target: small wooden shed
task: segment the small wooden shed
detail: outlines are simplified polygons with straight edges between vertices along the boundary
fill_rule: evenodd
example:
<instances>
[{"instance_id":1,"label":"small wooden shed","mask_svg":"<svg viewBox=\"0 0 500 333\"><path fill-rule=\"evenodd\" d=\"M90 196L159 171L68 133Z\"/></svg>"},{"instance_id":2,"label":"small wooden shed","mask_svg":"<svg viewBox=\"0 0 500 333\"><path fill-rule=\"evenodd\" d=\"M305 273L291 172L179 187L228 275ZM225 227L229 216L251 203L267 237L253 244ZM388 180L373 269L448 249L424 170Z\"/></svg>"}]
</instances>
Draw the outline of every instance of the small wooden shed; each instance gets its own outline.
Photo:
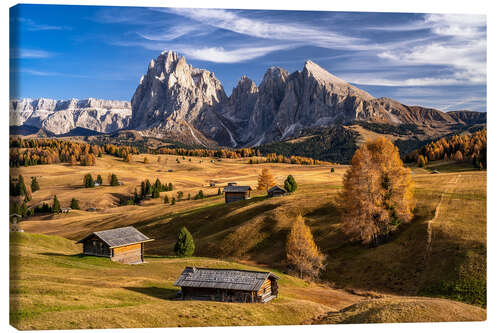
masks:
<instances>
[{"instance_id":1,"label":"small wooden shed","mask_svg":"<svg viewBox=\"0 0 500 333\"><path fill-rule=\"evenodd\" d=\"M223 190L225 194L225 202L228 203L241 200L250 199L251 187L249 186L231 186L227 185Z\"/></svg>"},{"instance_id":2,"label":"small wooden shed","mask_svg":"<svg viewBox=\"0 0 500 333\"><path fill-rule=\"evenodd\" d=\"M272 186L268 191L268 197L277 197L287 195L288 193L285 189L279 186Z\"/></svg>"},{"instance_id":3,"label":"small wooden shed","mask_svg":"<svg viewBox=\"0 0 500 333\"><path fill-rule=\"evenodd\" d=\"M129 264L143 263L144 259L144 243L153 241L133 227L126 227L95 232L93 232L76 243L83 243L83 254L93 256L108 257L113 261Z\"/></svg>"},{"instance_id":4,"label":"small wooden shed","mask_svg":"<svg viewBox=\"0 0 500 333\"><path fill-rule=\"evenodd\" d=\"M277 281L279 277L270 272L230 269L221 269L186 267L177 280L173 285L181 287L182 299L207 300L230 302L259 303L265 303L277 297L278 293L278 285Z\"/></svg>"}]
</instances>

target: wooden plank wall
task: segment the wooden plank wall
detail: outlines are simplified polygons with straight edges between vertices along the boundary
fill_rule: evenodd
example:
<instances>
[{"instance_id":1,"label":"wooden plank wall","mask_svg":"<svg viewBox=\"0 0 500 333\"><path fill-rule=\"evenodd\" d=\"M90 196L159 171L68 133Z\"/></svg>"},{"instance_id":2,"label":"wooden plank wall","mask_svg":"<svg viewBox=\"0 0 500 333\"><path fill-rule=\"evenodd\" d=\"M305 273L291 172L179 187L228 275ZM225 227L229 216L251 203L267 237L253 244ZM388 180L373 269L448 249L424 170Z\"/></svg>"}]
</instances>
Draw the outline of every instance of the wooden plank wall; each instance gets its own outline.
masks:
<instances>
[{"instance_id":1,"label":"wooden plank wall","mask_svg":"<svg viewBox=\"0 0 500 333\"><path fill-rule=\"evenodd\" d=\"M135 263L143 261L142 254L142 244L140 243L138 244L134 244L121 247L113 248L113 253L112 260L123 263Z\"/></svg>"}]
</instances>

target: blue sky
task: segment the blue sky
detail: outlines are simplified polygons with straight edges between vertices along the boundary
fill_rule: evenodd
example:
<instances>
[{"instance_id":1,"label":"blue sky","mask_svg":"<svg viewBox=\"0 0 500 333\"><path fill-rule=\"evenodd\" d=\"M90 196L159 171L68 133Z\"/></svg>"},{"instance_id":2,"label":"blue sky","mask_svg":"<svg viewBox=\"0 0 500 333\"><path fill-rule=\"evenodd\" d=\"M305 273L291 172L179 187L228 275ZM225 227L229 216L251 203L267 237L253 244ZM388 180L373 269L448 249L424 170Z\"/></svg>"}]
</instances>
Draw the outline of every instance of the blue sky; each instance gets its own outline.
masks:
<instances>
[{"instance_id":1,"label":"blue sky","mask_svg":"<svg viewBox=\"0 0 500 333\"><path fill-rule=\"evenodd\" d=\"M93 97L107 99L130 100L142 74L146 72L150 59L155 58L164 50L174 50L185 56L188 62L195 66L213 71L229 95L241 76L246 75L259 84L267 68L273 66L281 66L290 72L301 70L306 59L311 59L335 75L378 97L387 96L406 104L433 107L446 111L466 109L486 112L486 16L474 15L341 12L202 9L36 5L19 5L11 8L10 16L11 34L11 97L44 97L58 99Z\"/></svg>"}]
</instances>

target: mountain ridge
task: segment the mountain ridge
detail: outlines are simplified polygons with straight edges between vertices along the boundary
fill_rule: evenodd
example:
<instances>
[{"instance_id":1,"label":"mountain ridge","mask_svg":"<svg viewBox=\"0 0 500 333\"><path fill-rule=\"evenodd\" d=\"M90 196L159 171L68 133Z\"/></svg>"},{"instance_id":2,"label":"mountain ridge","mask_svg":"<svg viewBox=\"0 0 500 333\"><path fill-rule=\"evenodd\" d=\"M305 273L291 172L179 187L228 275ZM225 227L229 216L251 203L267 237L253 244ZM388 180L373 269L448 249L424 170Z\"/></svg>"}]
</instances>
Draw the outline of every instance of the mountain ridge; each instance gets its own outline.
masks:
<instances>
[{"instance_id":1,"label":"mountain ridge","mask_svg":"<svg viewBox=\"0 0 500 333\"><path fill-rule=\"evenodd\" d=\"M131 115L131 107L129 101L106 100L93 98L58 100L43 98L33 99L29 98L11 99L9 107L9 121L11 126L29 126L39 128L58 135L68 133L72 130L79 127L101 133L107 133L128 127Z\"/></svg>"},{"instance_id":2,"label":"mountain ridge","mask_svg":"<svg viewBox=\"0 0 500 333\"><path fill-rule=\"evenodd\" d=\"M43 99L37 101L11 102L11 126L13 115L22 120L20 124L14 121L14 125L28 125L43 128L56 134L67 133L77 127L105 133L126 129L135 130L144 136L159 138L197 146L255 147L263 144L291 139L310 129L347 126L354 121L361 121L393 125L413 125L419 128L418 135L411 138L420 140L449 134L456 126L486 123L486 113L467 111L442 112L436 109L417 106L409 106L387 97L377 98L334 75L311 60L306 60L302 69L290 73L285 69L275 66L267 69L259 86L244 74L227 97L223 86L214 73L188 64L185 58L173 51L164 51L157 58L150 61L145 74L141 77L131 102L109 101L89 99L79 101L73 99L65 102ZM121 107L121 112L115 111Z\"/></svg>"}]
</instances>

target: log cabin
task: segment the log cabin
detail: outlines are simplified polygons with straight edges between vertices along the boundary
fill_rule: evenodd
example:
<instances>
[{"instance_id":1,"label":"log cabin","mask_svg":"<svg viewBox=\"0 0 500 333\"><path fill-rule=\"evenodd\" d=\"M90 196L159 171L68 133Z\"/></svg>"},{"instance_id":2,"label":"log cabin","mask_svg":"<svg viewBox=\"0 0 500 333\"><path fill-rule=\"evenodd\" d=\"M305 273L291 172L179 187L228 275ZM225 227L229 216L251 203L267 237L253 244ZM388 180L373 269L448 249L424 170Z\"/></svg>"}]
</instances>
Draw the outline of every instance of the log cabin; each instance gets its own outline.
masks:
<instances>
[{"instance_id":1,"label":"log cabin","mask_svg":"<svg viewBox=\"0 0 500 333\"><path fill-rule=\"evenodd\" d=\"M272 186L268 191L268 197L277 197L287 195L288 193L285 189L279 186Z\"/></svg>"},{"instance_id":2,"label":"log cabin","mask_svg":"<svg viewBox=\"0 0 500 333\"><path fill-rule=\"evenodd\" d=\"M270 272L230 269L221 269L186 267L177 280L173 285L181 287L181 298L185 300L207 300L227 302L260 303L266 303L277 297L278 293L278 285L277 281L279 277Z\"/></svg>"},{"instance_id":3,"label":"log cabin","mask_svg":"<svg viewBox=\"0 0 500 333\"><path fill-rule=\"evenodd\" d=\"M250 186L241 186L227 185L223 190L223 191L225 195L225 202L228 203L243 200L250 199L250 194L251 190L252 190Z\"/></svg>"},{"instance_id":4,"label":"log cabin","mask_svg":"<svg viewBox=\"0 0 500 333\"><path fill-rule=\"evenodd\" d=\"M133 227L132 226L120 228L94 232L77 242L83 244L83 254L92 256L107 257L114 261L129 264L136 264L144 262L144 243L153 241Z\"/></svg>"}]
</instances>

